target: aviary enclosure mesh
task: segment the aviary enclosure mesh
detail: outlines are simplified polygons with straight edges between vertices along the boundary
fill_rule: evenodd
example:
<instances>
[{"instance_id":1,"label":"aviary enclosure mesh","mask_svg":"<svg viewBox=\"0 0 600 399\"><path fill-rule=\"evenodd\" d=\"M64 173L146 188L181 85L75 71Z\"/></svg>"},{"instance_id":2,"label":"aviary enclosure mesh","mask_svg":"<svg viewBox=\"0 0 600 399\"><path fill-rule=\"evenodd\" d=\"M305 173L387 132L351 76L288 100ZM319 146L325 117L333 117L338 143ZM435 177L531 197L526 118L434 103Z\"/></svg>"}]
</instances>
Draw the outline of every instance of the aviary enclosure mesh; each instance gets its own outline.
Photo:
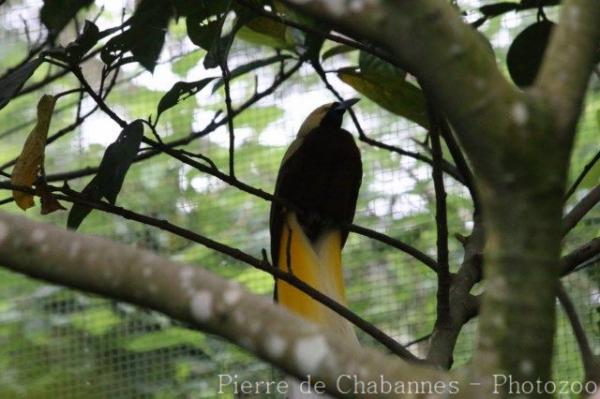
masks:
<instances>
[{"instance_id":1,"label":"aviary enclosure mesh","mask_svg":"<svg viewBox=\"0 0 600 399\"><path fill-rule=\"evenodd\" d=\"M193 398L234 397L230 389L218 393L218 374L237 375L239 380L273 380L279 374L266 364L223 340L191 330L160 314L34 280L0 269L0 398ZM118 201L123 207L168 220L258 256L263 248L269 248L268 221L269 203L238 190L162 155L132 167ZM352 233L343 256L351 308L402 343L409 343L430 333L435 317L435 274L412 258L380 243ZM429 168L410 159L360 143L365 173L355 222L410 243L435 257L434 195ZM240 180L271 192L281 157L307 112L333 98L308 66L281 87L235 119L237 173ZM203 266L242 283L255 293L271 296L273 282L270 276L216 252L154 228L95 211L82 225L81 230L151 249L175 259ZM154 113L160 96L177 80L195 80L219 73L196 66L201 54L185 37L185 24L181 22L170 30L160 63L153 75L136 67L126 66L107 102L123 116L132 119ZM114 140L120 128L98 110L78 129L47 147L46 173L73 171L98 164L106 145ZM42 32L37 13L42 1L9 1L0 7L0 73L18 62L27 52L27 33L33 40ZM211 95L209 88L164 114L158 130L164 139L170 140L204 128L218 109L225 109L222 89ZM418 142L424 138L423 130L381 109L363 97L357 108L361 125L371 137L410 150L420 150ZM595 263L563 279L597 352L600 340L600 268ZM35 117L35 105L42 91L21 96L0 112L0 165L17 156ZM574 177L597 150L600 119L600 85L594 77L570 172ZM577 346L565 315L559 310L555 358L556 379L580 380L582 372ZM506 49L512 37L535 19L535 13L509 14L487 23L483 30L493 43ZM469 203L461 186L446 176L449 191L450 233L467 234L471 225ZM227 130L221 127L187 148L208 155L220 168L227 169ZM269 86L277 69L268 67L231 83L234 105L252 94L256 83L260 89ZM229 61L231 68L272 55L272 51L236 39ZM566 250L598 235L600 211L596 208L566 240ZM476 335L476 320L467 324L455 350L456 367L470 360ZM106 8L98 21L101 28L116 25L122 6L131 11L131 2L97 1L89 15L93 15L104 2ZM60 99L51 127L51 134L73 121L77 95ZM356 52L328 59L324 65L328 71L356 63ZM50 94L75 87L74 79L67 76L43 89ZM42 218L34 207L27 216L65 226L66 212ZM452 265L459 263L462 251L457 239L450 239ZM346 96L356 95L330 72L331 83ZM97 74L101 65L98 59L85 63L84 73ZM75 28L72 23L58 42L67 43L74 36ZM80 190L90 177L70 181L72 187ZM426 340L409 347L423 355ZM469 9L480 5L479 1L459 2ZM41 67L34 79L43 79L47 71ZM20 213L12 203L0 209ZM362 333L364 345L377 345ZM90 109L92 102L85 98L82 110ZM586 191L585 187L573 196L579 199ZM347 118L346 128L357 131ZM0 199L11 195L3 191Z\"/></svg>"}]
</instances>

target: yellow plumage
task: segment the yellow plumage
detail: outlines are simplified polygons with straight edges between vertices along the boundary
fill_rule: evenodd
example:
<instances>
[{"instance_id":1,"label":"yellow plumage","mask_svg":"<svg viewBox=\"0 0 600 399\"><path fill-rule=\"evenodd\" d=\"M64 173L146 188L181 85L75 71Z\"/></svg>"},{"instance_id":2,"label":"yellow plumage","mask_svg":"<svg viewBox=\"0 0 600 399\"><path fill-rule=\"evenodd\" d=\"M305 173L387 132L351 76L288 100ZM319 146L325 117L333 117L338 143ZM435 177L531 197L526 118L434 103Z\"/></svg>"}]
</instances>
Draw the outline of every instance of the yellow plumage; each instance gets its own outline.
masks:
<instances>
[{"instance_id":1,"label":"yellow plumage","mask_svg":"<svg viewBox=\"0 0 600 399\"><path fill-rule=\"evenodd\" d=\"M317 241L312 245L300 226L294 213L289 212L281 234L278 268L290 272L309 285L341 304L346 306L346 299L341 260L341 239L339 230L331 230L323 233ZM280 281L278 285L278 302L293 312L315 323L325 327L356 343L358 342L352 326L349 322L325 306L316 301L306 294L286 282ZM290 255L290 259L288 263L288 250Z\"/></svg>"}]
</instances>

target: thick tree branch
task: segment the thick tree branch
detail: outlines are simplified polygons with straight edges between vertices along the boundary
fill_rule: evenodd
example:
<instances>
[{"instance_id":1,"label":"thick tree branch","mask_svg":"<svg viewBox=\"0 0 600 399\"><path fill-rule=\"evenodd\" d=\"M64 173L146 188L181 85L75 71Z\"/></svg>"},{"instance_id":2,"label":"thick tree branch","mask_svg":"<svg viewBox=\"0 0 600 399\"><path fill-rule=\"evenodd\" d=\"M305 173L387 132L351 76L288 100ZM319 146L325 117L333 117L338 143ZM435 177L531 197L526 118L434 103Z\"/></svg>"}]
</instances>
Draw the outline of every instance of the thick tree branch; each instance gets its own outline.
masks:
<instances>
[{"instance_id":1,"label":"thick tree branch","mask_svg":"<svg viewBox=\"0 0 600 399\"><path fill-rule=\"evenodd\" d=\"M381 376L390 381L449 381L449 376L443 372L409 364L398 359L385 356L375 351L346 346L338 338L287 312L266 298L250 294L237 284L218 277L202 268L176 263L149 252L97 237L85 236L0 212L0 263L5 267L32 277L128 302L159 311L207 332L219 335L244 348L295 376L302 378L309 374L326 382L329 390L334 393L340 374L356 375L361 380L377 380ZM339 388L351 390L350 379ZM354 397L354 394L338 394L341 397Z\"/></svg>"},{"instance_id":2,"label":"thick tree branch","mask_svg":"<svg viewBox=\"0 0 600 399\"><path fill-rule=\"evenodd\" d=\"M334 28L355 38L365 39L390 52L400 65L406 65L417 77L426 91L430 92L440 110L449 118L470 158L477 163L477 170L482 174L492 175L496 172L501 173L490 154L496 153L498 141L505 140L504 134L514 122L506 116L510 107L522 100L522 96L503 76L498 69L494 58L489 56L489 50L473 28L464 23L458 13L448 2L439 0L403 1L379 1L359 2L357 7L350 7L345 0L285 0L290 4L303 12L330 23Z\"/></svg>"},{"instance_id":3,"label":"thick tree branch","mask_svg":"<svg viewBox=\"0 0 600 399\"><path fill-rule=\"evenodd\" d=\"M417 362L421 361L403 346L374 325L368 322L348 308L342 305L301 280L292 274L281 270L270 264L265 260L261 260L239 249L214 240L199 233L191 231L171 223L167 220L159 219L132 211L106 202L89 200L78 193L68 188L60 188L48 185L47 189L54 193L59 192L65 195L55 195L56 199L75 203L79 203L104 212L115 215L166 231L201 245L254 267L288 283L341 316L360 329L387 348L391 352L404 359ZM35 190L14 186L9 183L0 182L0 189L20 190L36 196Z\"/></svg>"},{"instance_id":4,"label":"thick tree branch","mask_svg":"<svg viewBox=\"0 0 600 399\"><path fill-rule=\"evenodd\" d=\"M562 6L559 23L554 30L549 44L534 88L552 107L558 133L570 142L573 133L573 129L579 117L590 75L593 69L593 61L600 38L600 8L597 0L565 0Z\"/></svg>"}]
</instances>

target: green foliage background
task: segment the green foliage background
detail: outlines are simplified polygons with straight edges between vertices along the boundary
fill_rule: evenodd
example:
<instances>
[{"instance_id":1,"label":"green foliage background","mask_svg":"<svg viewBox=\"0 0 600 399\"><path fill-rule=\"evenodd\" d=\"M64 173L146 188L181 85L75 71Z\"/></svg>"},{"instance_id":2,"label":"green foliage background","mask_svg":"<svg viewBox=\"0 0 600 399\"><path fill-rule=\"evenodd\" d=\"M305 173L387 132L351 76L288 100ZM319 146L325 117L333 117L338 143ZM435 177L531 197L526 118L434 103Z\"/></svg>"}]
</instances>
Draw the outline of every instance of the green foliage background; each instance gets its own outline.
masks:
<instances>
[{"instance_id":1,"label":"green foliage background","mask_svg":"<svg viewBox=\"0 0 600 399\"><path fill-rule=\"evenodd\" d=\"M218 394L218 373L238 374L239 380L271 380L279 376L272 368L239 349L215 337L192 331L160 314L32 280L0 269L0 398L233 398L231 390ZM269 204L162 156L132 166L117 202L124 207L170 221L258 256L269 241L267 228ZM408 256L382 244L357 235L351 235L343 256L351 308L404 344L430 333L435 317L435 276L431 271ZM355 222L407 242L435 257L434 195L429 168L412 160L360 143L365 173ZM305 67L273 94L235 119L238 146L236 152L238 178L245 182L271 192L281 157L304 116L313 108L332 99L311 68ZM175 80L198 80L216 73L196 67L204 54L187 40L184 20L170 27L159 65L153 74L128 65L107 102L129 120L155 113L159 99ZM151 249L176 259L199 265L244 284L256 294L271 295L272 277L196 244L155 229L94 211L79 230ZM107 144L115 138L120 128L98 111L83 127L48 147L46 169L49 174L98 165ZM0 8L0 72L18 62L28 50L23 21L26 21L32 38L41 33L37 14L41 1L10 1ZM164 140L181 137L208 124L214 111L225 108L223 88L211 95L208 88L164 113L157 127ZM370 137L411 150L421 150L417 142L425 137L423 128L393 115L365 98L358 104L358 117ZM42 92L18 97L0 112L0 165L18 155L35 116L35 105ZM600 350L600 268L594 265L565 279L596 351ZM571 167L573 178L597 150L600 127L600 83L594 77ZM582 372L576 344L567 321L560 312L557 334L555 370L556 379L579 380ZM492 19L481 29L492 42L501 65L511 38L535 19L535 11ZM447 177L450 233L468 234L471 225L470 205L463 188ZM227 169L227 132L223 127L186 147L209 156L220 168ZM270 48L236 38L229 59L231 68L274 55ZM593 211L566 239L566 251L599 234L600 211ZM455 353L455 366L469 361L477 328L473 320L464 330ZM72 122L76 95L59 100L50 133ZM236 79L231 86L234 104L253 94L254 73ZM356 51L333 56L323 64L327 71L358 64ZM278 68L267 66L256 71L258 87L267 87ZM595 169L574 196L573 203L600 180L600 168ZM35 207L27 212L30 217L65 225L66 212L40 217ZM74 78L66 77L46 87L48 94L75 87ZM451 260L456 267L463 254L457 239L451 239ZM334 86L346 96L356 95L351 88L329 73ZM106 10L99 21L115 23L120 18L113 5ZM85 64L84 73L97 74L102 65L98 59ZM66 44L74 38L75 28L69 25L58 41ZM35 73L34 80L44 79L49 67L43 66ZM90 177L73 181L72 188L81 189ZM425 342L410 347L423 354ZM97 13L100 1L89 9L89 16ZM480 3L463 1L465 8L473 8ZM365 345L376 345L368 337L360 336ZM21 212L10 203L1 209ZM356 129L346 120L349 131Z\"/></svg>"}]
</instances>

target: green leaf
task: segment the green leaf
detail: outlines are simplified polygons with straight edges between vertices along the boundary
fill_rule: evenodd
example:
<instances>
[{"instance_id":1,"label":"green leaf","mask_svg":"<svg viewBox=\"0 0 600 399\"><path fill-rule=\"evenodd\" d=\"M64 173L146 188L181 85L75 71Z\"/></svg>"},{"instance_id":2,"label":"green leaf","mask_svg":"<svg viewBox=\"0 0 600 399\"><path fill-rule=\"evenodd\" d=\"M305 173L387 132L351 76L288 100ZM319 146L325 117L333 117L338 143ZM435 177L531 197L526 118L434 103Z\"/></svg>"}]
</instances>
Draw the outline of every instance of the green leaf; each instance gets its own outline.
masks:
<instances>
[{"instance_id":1,"label":"green leaf","mask_svg":"<svg viewBox=\"0 0 600 399\"><path fill-rule=\"evenodd\" d=\"M517 86L521 87L526 87L531 85L534 81L542 61L545 50L547 46L550 34L555 24L547 20L542 20L531 25L525 29L515 38L510 47L507 54L507 64L510 75Z\"/></svg>"},{"instance_id":2,"label":"green leaf","mask_svg":"<svg viewBox=\"0 0 600 399\"><path fill-rule=\"evenodd\" d=\"M255 106L248 109L235 118L237 128L238 127L249 127L255 129L259 133L267 127L271 123L282 117L284 113L283 109L276 106Z\"/></svg>"},{"instance_id":3,"label":"green leaf","mask_svg":"<svg viewBox=\"0 0 600 399\"><path fill-rule=\"evenodd\" d=\"M183 78L185 78L190 70L197 65L201 59L205 56L206 52L199 49L195 49L197 50L191 52L180 58L178 60L171 64L171 68L174 73Z\"/></svg>"},{"instance_id":4,"label":"green leaf","mask_svg":"<svg viewBox=\"0 0 600 399\"><path fill-rule=\"evenodd\" d=\"M216 78L211 77L209 78L205 78L198 81L190 82L186 82L180 81L175 83L167 93L166 92L159 102L157 109L157 121L161 114L168 109L171 108L181 101L195 94L204 88L210 82Z\"/></svg>"},{"instance_id":5,"label":"green leaf","mask_svg":"<svg viewBox=\"0 0 600 399\"><path fill-rule=\"evenodd\" d=\"M129 51L132 53L134 59L151 72L153 71L163 46L168 23L171 16L172 9L169 2L150 0L142 0L137 7L131 19L130 28L109 40L102 50L101 57L105 64L110 65L117 59Z\"/></svg>"},{"instance_id":6,"label":"green leaf","mask_svg":"<svg viewBox=\"0 0 600 399\"><path fill-rule=\"evenodd\" d=\"M384 80L398 80L403 81L406 77L406 72L399 68L365 51L361 50L359 54L359 66L362 73L369 76L374 79Z\"/></svg>"},{"instance_id":7,"label":"green leaf","mask_svg":"<svg viewBox=\"0 0 600 399\"><path fill-rule=\"evenodd\" d=\"M7 105L10 100L18 93L24 84L31 76L43 61L41 58L37 58L20 66L9 73L0 80L0 109Z\"/></svg>"},{"instance_id":8,"label":"green leaf","mask_svg":"<svg viewBox=\"0 0 600 399\"><path fill-rule=\"evenodd\" d=\"M69 318L73 326L95 336L101 336L107 333L121 322L121 319L112 311L108 308L104 307L93 307L74 314Z\"/></svg>"},{"instance_id":9,"label":"green leaf","mask_svg":"<svg viewBox=\"0 0 600 399\"><path fill-rule=\"evenodd\" d=\"M121 132L116 141L110 144L107 148L104 154L96 175L84 189L81 194L86 199L97 201L103 197L107 199L109 203L114 204L123 184L125 176L136 156L143 136L143 124L141 120L136 120L125 127ZM76 229L91 211L91 208L83 204L75 204L70 211L67 222L67 226L72 229Z\"/></svg>"},{"instance_id":10,"label":"green leaf","mask_svg":"<svg viewBox=\"0 0 600 399\"><path fill-rule=\"evenodd\" d=\"M365 75L350 68L338 70L338 77L344 82L385 109L395 114L406 118L414 122L427 129L428 123L425 100L421 90L412 84L404 80L384 81Z\"/></svg>"},{"instance_id":11,"label":"green leaf","mask_svg":"<svg viewBox=\"0 0 600 399\"><path fill-rule=\"evenodd\" d=\"M152 351L164 348L186 344L201 348L204 346L204 335L199 332L176 327L172 327L163 330L147 332L132 339L127 341L124 346L125 349L136 352L143 352Z\"/></svg>"},{"instance_id":12,"label":"green leaf","mask_svg":"<svg viewBox=\"0 0 600 399\"><path fill-rule=\"evenodd\" d=\"M88 7L92 4L94 0L44 0L44 3L40 11L40 16L41 22L46 26L51 36L56 36L77 13L81 8Z\"/></svg>"},{"instance_id":13,"label":"green leaf","mask_svg":"<svg viewBox=\"0 0 600 399\"><path fill-rule=\"evenodd\" d=\"M294 47L294 43L287 37L287 27L283 24L270 18L262 16L258 16L253 18L240 29L237 35L240 39L248 42L277 49L290 49Z\"/></svg>"},{"instance_id":14,"label":"green leaf","mask_svg":"<svg viewBox=\"0 0 600 399\"><path fill-rule=\"evenodd\" d=\"M325 51L321 56L321 60L324 61L332 57L337 55L346 53L357 50L356 48L344 44L341 44L334 46Z\"/></svg>"},{"instance_id":15,"label":"green leaf","mask_svg":"<svg viewBox=\"0 0 600 399\"><path fill-rule=\"evenodd\" d=\"M236 78L259 68L279 62L283 61L287 59L292 58L290 55L279 54L265 59L253 61L247 64L245 64L236 68L230 72L230 81ZM224 83L223 78L219 78L213 87L212 93L216 92Z\"/></svg>"}]
</instances>

